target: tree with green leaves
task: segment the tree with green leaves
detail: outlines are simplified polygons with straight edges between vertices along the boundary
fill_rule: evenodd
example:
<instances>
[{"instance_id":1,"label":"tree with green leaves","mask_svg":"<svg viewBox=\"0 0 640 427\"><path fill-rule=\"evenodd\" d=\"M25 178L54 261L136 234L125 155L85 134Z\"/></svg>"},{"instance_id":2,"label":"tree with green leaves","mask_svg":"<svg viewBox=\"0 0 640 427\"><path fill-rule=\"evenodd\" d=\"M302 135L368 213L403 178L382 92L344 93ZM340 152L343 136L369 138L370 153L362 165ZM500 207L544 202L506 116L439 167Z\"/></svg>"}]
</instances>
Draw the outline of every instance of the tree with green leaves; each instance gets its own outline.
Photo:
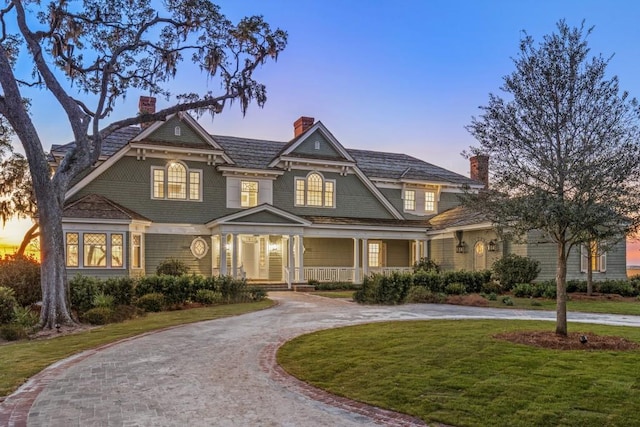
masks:
<instances>
[{"instance_id":1,"label":"tree with green leaves","mask_svg":"<svg viewBox=\"0 0 640 427\"><path fill-rule=\"evenodd\" d=\"M617 77L607 77L606 69L610 59L600 55L591 57L587 42L593 28L571 27L564 21L558 21L557 32L545 36L538 45L527 33L521 40L519 55L514 59L515 71L505 77L501 89L505 96L490 94L488 105L480 107L483 115L474 118L467 128L480 144L471 148L471 153L489 155L491 160L491 187L485 191L464 197L466 204L482 212L498 226L523 236L533 230L542 231L556 246L557 312L556 334L567 335L566 294L567 260L571 250L595 240L600 241L620 239L637 228L640 222L640 183L639 111L637 101L620 90Z\"/></svg>"},{"instance_id":2,"label":"tree with green leaves","mask_svg":"<svg viewBox=\"0 0 640 427\"><path fill-rule=\"evenodd\" d=\"M0 11L0 116L4 118L24 147L37 203L41 238L43 308L41 312L41 326L51 328L57 323L71 323L65 272L62 215L66 191L73 180L98 161L104 139L116 129L162 119L175 112L192 111L198 114L219 114L229 104L237 100L244 114L252 101L261 106L266 102L266 87L254 79L254 71L270 59L276 59L286 45L287 33L279 29L274 30L259 16L247 17L234 24L221 13L219 7L207 0L166 0L161 3L148 0L83 0L76 2L57 0L46 4L30 0L11 0ZM49 92L66 115L75 142L52 175L43 147L42 136L28 111L23 92L26 87L35 87ZM175 100L175 104L154 113L146 113L101 125L113 112L116 101L125 97L131 89ZM181 67L196 66L202 71L203 78L219 82L219 92L171 94L169 90Z\"/></svg>"}]
</instances>

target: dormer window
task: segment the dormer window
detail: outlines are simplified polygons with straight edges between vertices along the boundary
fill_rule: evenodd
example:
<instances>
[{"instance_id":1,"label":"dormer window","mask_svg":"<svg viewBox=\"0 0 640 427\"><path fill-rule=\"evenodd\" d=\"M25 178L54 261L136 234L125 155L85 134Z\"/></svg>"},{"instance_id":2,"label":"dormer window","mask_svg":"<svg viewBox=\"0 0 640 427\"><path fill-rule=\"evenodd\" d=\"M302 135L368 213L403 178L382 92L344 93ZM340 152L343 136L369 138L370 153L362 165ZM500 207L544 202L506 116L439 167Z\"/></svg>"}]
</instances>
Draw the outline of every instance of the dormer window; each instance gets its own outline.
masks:
<instances>
[{"instance_id":1,"label":"dormer window","mask_svg":"<svg viewBox=\"0 0 640 427\"><path fill-rule=\"evenodd\" d=\"M335 207L335 180L326 180L319 172L312 172L305 178L296 178L295 185L296 183L295 206L321 207L327 207L331 208Z\"/></svg>"},{"instance_id":2,"label":"dormer window","mask_svg":"<svg viewBox=\"0 0 640 427\"><path fill-rule=\"evenodd\" d=\"M415 190L405 190L404 195L404 210L407 211L415 211L416 205L416 194Z\"/></svg>"},{"instance_id":3,"label":"dormer window","mask_svg":"<svg viewBox=\"0 0 640 427\"><path fill-rule=\"evenodd\" d=\"M435 192L433 191L425 191L425 212L434 212L435 210Z\"/></svg>"},{"instance_id":4,"label":"dormer window","mask_svg":"<svg viewBox=\"0 0 640 427\"><path fill-rule=\"evenodd\" d=\"M152 167L152 199L159 199L184 200L197 201L202 201L202 171L198 170L190 169L181 162L171 162L165 167Z\"/></svg>"}]
</instances>

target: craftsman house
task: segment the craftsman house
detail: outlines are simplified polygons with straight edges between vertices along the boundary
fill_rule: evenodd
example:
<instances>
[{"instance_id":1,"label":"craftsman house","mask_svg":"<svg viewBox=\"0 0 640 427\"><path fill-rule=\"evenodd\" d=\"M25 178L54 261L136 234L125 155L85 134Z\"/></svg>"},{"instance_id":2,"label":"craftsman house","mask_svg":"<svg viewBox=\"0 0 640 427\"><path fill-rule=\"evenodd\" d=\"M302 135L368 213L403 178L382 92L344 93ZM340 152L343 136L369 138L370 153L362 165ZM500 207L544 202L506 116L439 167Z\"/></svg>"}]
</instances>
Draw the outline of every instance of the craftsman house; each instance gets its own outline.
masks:
<instances>
[{"instance_id":1,"label":"craftsman house","mask_svg":"<svg viewBox=\"0 0 640 427\"><path fill-rule=\"evenodd\" d=\"M431 258L445 269L478 270L488 268L500 257L511 252L534 257L542 262L541 280L555 277L555 248L538 235L521 245L500 240L488 222L458 205L464 187L478 191L488 184L488 159L481 156L471 158L471 178L463 176L404 154L348 149L332 135L322 122L303 116L294 123L293 139L287 142L257 140L238 137L210 135L190 115L179 113L159 122L118 130L104 140L102 156L94 168L77 180L68 191L63 221L68 272L101 277L154 274L158 263L171 257L182 260L196 274L241 276L256 282L302 283L309 280L358 282L372 272L407 271L422 257ZM592 259L596 278L625 278L625 250L624 245ZM569 269L569 278L584 278L587 260L576 250ZM72 144L51 147L50 160L54 170ZM141 97L141 110L155 111L155 98Z\"/></svg>"}]
</instances>

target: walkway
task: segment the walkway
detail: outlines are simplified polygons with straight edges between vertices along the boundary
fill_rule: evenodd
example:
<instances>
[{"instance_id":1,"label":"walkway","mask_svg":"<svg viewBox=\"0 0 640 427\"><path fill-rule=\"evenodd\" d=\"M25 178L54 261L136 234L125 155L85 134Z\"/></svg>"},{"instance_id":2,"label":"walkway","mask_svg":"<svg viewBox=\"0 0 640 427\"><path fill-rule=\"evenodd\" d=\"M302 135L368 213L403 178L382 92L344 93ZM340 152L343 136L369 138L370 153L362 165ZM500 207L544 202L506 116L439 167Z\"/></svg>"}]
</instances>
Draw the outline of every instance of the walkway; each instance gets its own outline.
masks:
<instances>
[{"instance_id":1,"label":"walkway","mask_svg":"<svg viewBox=\"0 0 640 427\"><path fill-rule=\"evenodd\" d=\"M318 426L421 425L418 420L329 395L289 377L275 364L275 350L286 340L309 331L359 323L394 320L455 318L460 319L483 318L555 320L555 313L538 311L504 310L446 305L360 306L349 302L290 292L269 293L280 304L274 308L245 315L188 325L127 340L79 355L48 368L0 404L0 425L27 426ZM640 326L640 317L569 313L569 321Z\"/></svg>"}]
</instances>

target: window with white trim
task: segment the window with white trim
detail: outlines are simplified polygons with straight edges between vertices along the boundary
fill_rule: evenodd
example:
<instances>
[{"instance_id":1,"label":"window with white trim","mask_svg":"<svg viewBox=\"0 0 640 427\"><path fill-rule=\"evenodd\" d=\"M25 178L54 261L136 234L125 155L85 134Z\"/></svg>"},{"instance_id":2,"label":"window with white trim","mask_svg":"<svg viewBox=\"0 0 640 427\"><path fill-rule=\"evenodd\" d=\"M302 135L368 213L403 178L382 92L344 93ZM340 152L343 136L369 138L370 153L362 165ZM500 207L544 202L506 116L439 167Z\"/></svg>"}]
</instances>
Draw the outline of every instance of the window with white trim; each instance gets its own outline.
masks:
<instances>
[{"instance_id":1,"label":"window with white trim","mask_svg":"<svg viewBox=\"0 0 640 427\"><path fill-rule=\"evenodd\" d=\"M67 232L65 235L65 266L71 268L124 268L125 264L124 259L125 256L124 243L125 238L123 233L85 232Z\"/></svg>"},{"instance_id":2,"label":"window with white trim","mask_svg":"<svg viewBox=\"0 0 640 427\"><path fill-rule=\"evenodd\" d=\"M592 272L597 273L606 272L606 262L607 258L606 256L606 252L601 252L596 242L591 242L591 253L589 257L589 251L586 245L581 245L581 272L586 273L588 270L588 266L590 262L591 268Z\"/></svg>"},{"instance_id":3,"label":"window with white trim","mask_svg":"<svg viewBox=\"0 0 640 427\"><path fill-rule=\"evenodd\" d=\"M383 241L368 241L368 266L374 268L381 267L385 267L385 249Z\"/></svg>"},{"instance_id":4,"label":"window with white trim","mask_svg":"<svg viewBox=\"0 0 640 427\"><path fill-rule=\"evenodd\" d=\"M152 198L157 199L183 200L198 201L202 201L202 170L194 169L190 169L181 162L171 162L165 167L152 166Z\"/></svg>"},{"instance_id":5,"label":"window with white trim","mask_svg":"<svg viewBox=\"0 0 640 427\"><path fill-rule=\"evenodd\" d=\"M404 210L407 211L415 211L416 207L416 194L415 190L405 190L404 193Z\"/></svg>"},{"instance_id":6,"label":"window with white trim","mask_svg":"<svg viewBox=\"0 0 640 427\"><path fill-rule=\"evenodd\" d=\"M258 182L254 181L244 181L244 179L241 183L241 207L252 207L257 206L258 202Z\"/></svg>"},{"instance_id":7,"label":"window with white trim","mask_svg":"<svg viewBox=\"0 0 640 427\"><path fill-rule=\"evenodd\" d=\"M296 178L295 185L295 206L321 207L331 208L335 207L335 180L327 180L319 172L312 172L305 178Z\"/></svg>"},{"instance_id":8,"label":"window with white trim","mask_svg":"<svg viewBox=\"0 0 640 427\"><path fill-rule=\"evenodd\" d=\"M132 234L132 268L137 269L142 268L142 236L139 234Z\"/></svg>"},{"instance_id":9,"label":"window with white trim","mask_svg":"<svg viewBox=\"0 0 640 427\"><path fill-rule=\"evenodd\" d=\"M435 211L435 192L431 191L425 191L424 195L425 199L425 212L431 212Z\"/></svg>"}]
</instances>

